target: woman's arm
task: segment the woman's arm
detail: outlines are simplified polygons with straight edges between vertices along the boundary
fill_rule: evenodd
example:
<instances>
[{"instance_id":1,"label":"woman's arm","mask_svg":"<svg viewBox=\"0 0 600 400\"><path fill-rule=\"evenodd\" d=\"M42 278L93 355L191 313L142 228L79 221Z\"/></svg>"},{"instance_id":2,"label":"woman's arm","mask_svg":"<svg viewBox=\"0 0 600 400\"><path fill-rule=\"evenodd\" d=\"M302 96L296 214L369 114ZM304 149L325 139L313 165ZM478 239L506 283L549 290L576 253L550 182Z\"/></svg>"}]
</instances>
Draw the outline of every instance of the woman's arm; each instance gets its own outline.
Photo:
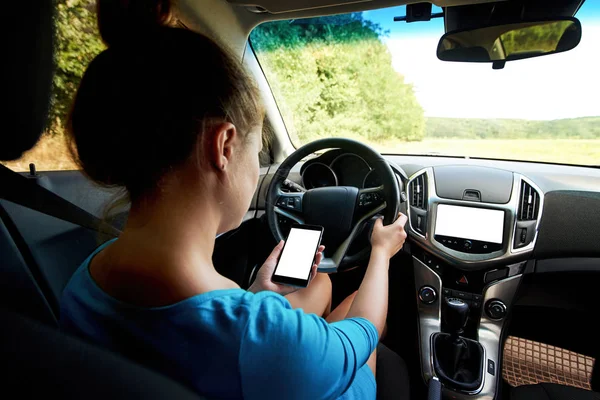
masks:
<instances>
[{"instance_id":1,"label":"woman's arm","mask_svg":"<svg viewBox=\"0 0 600 400\"><path fill-rule=\"evenodd\" d=\"M407 218L404 214L400 213L397 219L393 224L383 226L381 218L376 221L371 238L372 249L368 267L362 282L346 318L362 317L372 322L375 326L380 338L386 321L388 305L388 281L389 259L401 249L407 236L404 228Z\"/></svg>"},{"instance_id":2,"label":"woman's arm","mask_svg":"<svg viewBox=\"0 0 600 400\"><path fill-rule=\"evenodd\" d=\"M286 299L265 291L255 295L248 294L247 319L241 340L239 360L241 382L245 399L284 398L291 400L318 399L336 399L349 388L358 372L365 364L379 342L377 332L372 323L362 318L348 319L330 324L324 319L313 314L306 314L301 310L292 310Z\"/></svg>"}]
</instances>

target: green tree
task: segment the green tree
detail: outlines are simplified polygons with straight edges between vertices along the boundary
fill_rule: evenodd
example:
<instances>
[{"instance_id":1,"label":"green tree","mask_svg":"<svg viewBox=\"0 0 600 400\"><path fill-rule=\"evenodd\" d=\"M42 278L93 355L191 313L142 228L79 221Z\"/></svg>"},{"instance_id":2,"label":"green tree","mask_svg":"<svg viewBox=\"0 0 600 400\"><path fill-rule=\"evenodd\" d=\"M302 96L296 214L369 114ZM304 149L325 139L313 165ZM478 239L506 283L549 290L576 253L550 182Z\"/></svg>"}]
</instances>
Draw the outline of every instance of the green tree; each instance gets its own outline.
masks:
<instances>
[{"instance_id":1,"label":"green tree","mask_svg":"<svg viewBox=\"0 0 600 400\"><path fill-rule=\"evenodd\" d=\"M346 43L352 41L368 39L375 39L387 33L382 30L379 25L364 19L361 12L330 16L284 21L277 21L265 23L253 30L251 37L254 48L259 51L269 51L274 49L300 47L305 46L308 42L323 41L330 43Z\"/></svg>"},{"instance_id":2,"label":"green tree","mask_svg":"<svg viewBox=\"0 0 600 400\"><path fill-rule=\"evenodd\" d=\"M487 119L465 118L426 118L426 137L431 138L458 139L600 139L600 117L584 117L578 118L544 121L513 119Z\"/></svg>"},{"instance_id":3,"label":"green tree","mask_svg":"<svg viewBox=\"0 0 600 400\"><path fill-rule=\"evenodd\" d=\"M511 30L500 35L500 39L507 55L518 54L521 52L550 52L555 51L561 39L567 30L576 30L576 26L570 21L550 21L543 24L529 26Z\"/></svg>"},{"instance_id":4,"label":"green tree","mask_svg":"<svg viewBox=\"0 0 600 400\"><path fill-rule=\"evenodd\" d=\"M48 131L53 134L62 133L65 122L78 86L85 70L94 57L102 51L105 47L100 38L97 26L94 0L55 0L57 9L55 17L56 35L55 54L56 72L54 78Z\"/></svg>"},{"instance_id":5,"label":"green tree","mask_svg":"<svg viewBox=\"0 0 600 400\"><path fill-rule=\"evenodd\" d=\"M424 123L423 110L416 99L412 86L405 83L403 77L393 69L390 54L380 37L385 34L378 25L364 19L361 12L336 16L265 23L254 30L251 35L251 43L257 53L294 142L303 143L323 137L339 136L380 141L389 139L408 140L421 140L424 135Z\"/></svg>"}]
</instances>

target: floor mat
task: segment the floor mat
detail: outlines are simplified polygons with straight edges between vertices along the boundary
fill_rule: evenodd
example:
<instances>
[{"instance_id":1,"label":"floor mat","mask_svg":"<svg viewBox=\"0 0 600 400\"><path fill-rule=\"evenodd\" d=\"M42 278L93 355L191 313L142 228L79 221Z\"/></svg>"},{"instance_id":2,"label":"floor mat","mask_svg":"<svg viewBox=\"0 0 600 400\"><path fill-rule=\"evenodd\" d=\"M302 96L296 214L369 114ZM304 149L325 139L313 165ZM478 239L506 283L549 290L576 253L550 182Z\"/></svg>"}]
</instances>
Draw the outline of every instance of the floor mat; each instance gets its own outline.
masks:
<instances>
[{"instance_id":1,"label":"floor mat","mask_svg":"<svg viewBox=\"0 0 600 400\"><path fill-rule=\"evenodd\" d=\"M516 337L510 336L505 341L503 363L503 378L512 386L518 386L546 382L572 386L584 389L591 390L591 376L594 363L594 358L556 347L537 342Z\"/></svg>"}]
</instances>

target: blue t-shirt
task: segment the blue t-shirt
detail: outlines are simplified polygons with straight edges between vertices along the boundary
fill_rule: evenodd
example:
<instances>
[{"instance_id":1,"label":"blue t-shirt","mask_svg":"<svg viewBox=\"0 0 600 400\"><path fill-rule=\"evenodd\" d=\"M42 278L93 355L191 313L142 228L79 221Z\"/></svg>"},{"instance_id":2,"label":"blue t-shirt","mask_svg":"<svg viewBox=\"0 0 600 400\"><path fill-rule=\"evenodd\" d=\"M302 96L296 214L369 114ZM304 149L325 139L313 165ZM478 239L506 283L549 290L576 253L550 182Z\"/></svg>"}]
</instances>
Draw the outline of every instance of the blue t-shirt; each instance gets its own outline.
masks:
<instances>
[{"instance_id":1,"label":"blue t-shirt","mask_svg":"<svg viewBox=\"0 0 600 400\"><path fill-rule=\"evenodd\" d=\"M193 388L200 394L210 398L278 399L376 399L375 379L366 362L378 343L378 334L373 324L364 318L352 318L329 324L323 318L292 309L286 298L272 292L251 293L240 289L217 290L197 295L169 306L157 307L141 307L121 302L104 292L95 282L88 271L91 258L104 248L106 243L89 256L75 273L62 295L60 327L65 331L98 343L102 346L124 354L152 367Z\"/></svg>"}]
</instances>

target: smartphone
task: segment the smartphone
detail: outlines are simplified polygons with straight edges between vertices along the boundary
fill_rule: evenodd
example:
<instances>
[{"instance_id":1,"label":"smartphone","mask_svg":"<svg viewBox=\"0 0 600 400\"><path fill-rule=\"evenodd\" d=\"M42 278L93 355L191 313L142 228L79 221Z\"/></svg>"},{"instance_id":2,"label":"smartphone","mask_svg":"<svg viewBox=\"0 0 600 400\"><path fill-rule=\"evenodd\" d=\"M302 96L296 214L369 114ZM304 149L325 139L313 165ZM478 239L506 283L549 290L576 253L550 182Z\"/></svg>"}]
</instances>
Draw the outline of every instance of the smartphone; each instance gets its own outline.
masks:
<instances>
[{"instance_id":1,"label":"smartphone","mask_svg":"<svg viewBox=\"0 0 600 400\"><path fill-rule=\"evenodd\" d=\"M275 283L298 287L307 287L309 282L312 266L314 263L317 251L320 244L323 232L323 226L293 224L271 279Z\"/></svg>"}]
</instances>

